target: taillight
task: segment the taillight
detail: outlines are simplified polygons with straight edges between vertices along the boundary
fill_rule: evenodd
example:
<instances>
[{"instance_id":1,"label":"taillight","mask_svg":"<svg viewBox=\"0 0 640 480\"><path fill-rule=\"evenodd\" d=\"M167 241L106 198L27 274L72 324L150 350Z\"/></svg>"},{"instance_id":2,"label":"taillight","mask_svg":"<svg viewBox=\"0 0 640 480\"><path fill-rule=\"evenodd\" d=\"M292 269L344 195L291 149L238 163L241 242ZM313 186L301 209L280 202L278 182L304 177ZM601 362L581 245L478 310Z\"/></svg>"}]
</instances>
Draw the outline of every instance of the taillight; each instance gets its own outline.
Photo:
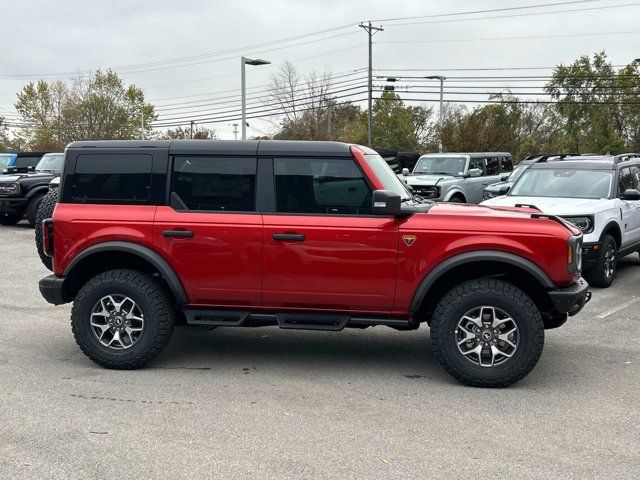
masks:
<instances>
[{"instance_id":1,"label":"taillight","mask_svg":"<svg viewBox=\"0 0 640 480\"><path fill-rule=\"evenodd\" d=\"M42 221L42 227L43 239L42 237L43 246L42 244L44 254L48 257L53 257L53 251L54 253L53 244L53 219L49 218Z\"/></svg>"}]
</instances>

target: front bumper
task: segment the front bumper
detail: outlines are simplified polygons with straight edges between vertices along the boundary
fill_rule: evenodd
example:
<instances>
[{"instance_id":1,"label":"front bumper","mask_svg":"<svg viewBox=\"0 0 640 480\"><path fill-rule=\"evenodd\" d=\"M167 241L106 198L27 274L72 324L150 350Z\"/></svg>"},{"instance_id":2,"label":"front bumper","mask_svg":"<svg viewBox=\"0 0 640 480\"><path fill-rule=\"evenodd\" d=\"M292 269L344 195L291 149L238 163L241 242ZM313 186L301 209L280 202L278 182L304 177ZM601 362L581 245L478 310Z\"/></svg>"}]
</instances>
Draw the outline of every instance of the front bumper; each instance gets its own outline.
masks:
<instances>
[{"instance_id":1,"label":"front bumper","mask_svg":"<svg viewBox=\"0 0 640 480\"><path fill-rule=\"evenodd\" d=\"M17 213L23 209L27 205L28 199L21 197L0 197L0 212L9 213Z\"/></svg>"},{"instance_id":2,"label":"front bumper","mask_svg":"<svg viewBox=\"0 0 640 480\"><path fill-rule=\"evenodd\" d=\"M554 290L549 292L549 296L554 305L555 309L560 313L566 313L570 316L577 314L591 298L591 293L589 289L589 285L584 279L580 277L577 282L567 287Z\"/></svg>"},{"instance_id":3,"label":"front bumper","mask_svg":"<svg viewBox=\"0 0 640 480\"><path fill-rule=\"evenodd\" d=\"M63 290L65 279L65 277L59 277L55 275L50 275L39 280L39 289L41 294L47 302L56 305L67 303L63 294Z\"/></svg>"},{"instance_id":4,"label":"front bumper","mask_svg":"<svg viewBox=\"0 0 640 480\"><path fill-rule=\"evenodd\" d=\"M600 243L596 242L597 243L585 243L582 245L583 267L589 267L594 266L598 259L601 247Z\"/></svg>"}]
</instances>

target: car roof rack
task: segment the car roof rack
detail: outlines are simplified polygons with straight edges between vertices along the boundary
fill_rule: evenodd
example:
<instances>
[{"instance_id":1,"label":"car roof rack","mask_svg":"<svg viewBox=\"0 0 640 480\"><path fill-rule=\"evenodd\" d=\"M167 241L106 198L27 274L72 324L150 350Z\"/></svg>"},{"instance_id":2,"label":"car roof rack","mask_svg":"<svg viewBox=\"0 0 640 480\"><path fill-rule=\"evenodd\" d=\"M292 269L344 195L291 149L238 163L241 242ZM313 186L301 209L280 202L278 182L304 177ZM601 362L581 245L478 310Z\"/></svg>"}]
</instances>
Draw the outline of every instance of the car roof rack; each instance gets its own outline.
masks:
<instances>
[{"instance_id":1,"label":"car roof rack","mask_svg":"<svg viewBox=\"0 0 640 480\"><path fill-rule=\"evenodd\" d=\"M640 158L640 153L622 153L624 154L619 154L614 156L614 163L618 163L626 161L635 158Z\"/></svg>"},{"instance_id":2,"label":"car roof rack","mask_svg":"<svg viewBox=\"0 0 640 480\"><path fill-rule=\"evenodd\" d=\"M562 160L567 157L577 156L580 154L572 153L544 153L546 154L535 155L531 155L527 156L524 160L528 161L532 161L532 163L537 163L551 161Z\"/></svg>"}]
</instances>

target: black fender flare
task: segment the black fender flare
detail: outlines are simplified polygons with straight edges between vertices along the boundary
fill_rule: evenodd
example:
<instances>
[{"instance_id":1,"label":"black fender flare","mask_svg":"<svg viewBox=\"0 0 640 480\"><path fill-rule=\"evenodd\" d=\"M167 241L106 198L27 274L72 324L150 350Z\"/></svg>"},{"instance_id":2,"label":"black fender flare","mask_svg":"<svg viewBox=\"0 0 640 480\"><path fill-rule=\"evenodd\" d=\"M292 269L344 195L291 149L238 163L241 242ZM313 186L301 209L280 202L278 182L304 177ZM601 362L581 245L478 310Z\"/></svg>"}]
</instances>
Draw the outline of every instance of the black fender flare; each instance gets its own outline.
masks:
<instances>
[{"instance_id":1,"label":"black fender flare","mask_svg":"<svg viewBox=\"0 0 640 480\"><path fill-rule=\"evenodd\" d=\"M26 198L30 198L37 194L43 193L41 194L45 195L48 191L49 189L48 185L44 185L44 186L35 187L31 189L27 192L25 196Z\"/></svg>"},{"instance_id":2,"label":"black fender flare","mask_svg":"<svg viewBox=\"0 0 640 480\"><path fill-rule=\"evenodd\" d=\"M97 253L118 251L133 254L150 263L153 267L159 271L167 283L171 291L179 303L184 304L190 303L183 286L178 276L168 262L157 253L147 247L135 243L123 241L109 241L90 246L84 250L73 259L64 271L64 277L68 277L76 266L89 257Z\"/></svg>"},{"instance_id":3,"label":"black fender flare","mask_svg":"<svg viewBox=\"0 0 640 480\"><path fill-rule=\"evenodd\" d=\"M431 288L436 282L443 275L452 269L468 263L472 263L482 261L495 261L511 265L522 269L533 276L544 287L548 289L554 289L556 286L544 271L534 263L518 255L500 251L486 250L479 250L458 254L450 257L439 264L425 276L415 293L409 310L413 312L418 311L422 303Z\"/></svg>"}]
</instances>

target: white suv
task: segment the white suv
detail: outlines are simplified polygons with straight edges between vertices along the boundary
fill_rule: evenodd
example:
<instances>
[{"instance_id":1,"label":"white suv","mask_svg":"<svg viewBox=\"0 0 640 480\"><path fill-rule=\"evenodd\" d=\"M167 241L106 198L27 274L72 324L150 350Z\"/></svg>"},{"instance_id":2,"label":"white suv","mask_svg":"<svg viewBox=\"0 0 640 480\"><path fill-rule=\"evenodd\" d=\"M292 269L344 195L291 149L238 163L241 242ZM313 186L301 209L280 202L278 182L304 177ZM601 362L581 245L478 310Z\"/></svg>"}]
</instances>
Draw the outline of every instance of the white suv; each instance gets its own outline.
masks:
<instances>
[{"instance_id":1,"label":"white suv","mask_svg":"<svg viewBox=\"0 0 640 480\"><path fill-rule=\"evenodd\" d=\"M506 195L484 201L481 205L510 207L517 206L529 206L545 213L560 216L576 225L582 230L584 237L583 251L584 275L591 284L598 287L607 287L613 282L618 258L640 250L640 154L625 154L616 156L591 156L569 157L557 161L533 164L520 178Z\"/></svg>"}]
</instances>

